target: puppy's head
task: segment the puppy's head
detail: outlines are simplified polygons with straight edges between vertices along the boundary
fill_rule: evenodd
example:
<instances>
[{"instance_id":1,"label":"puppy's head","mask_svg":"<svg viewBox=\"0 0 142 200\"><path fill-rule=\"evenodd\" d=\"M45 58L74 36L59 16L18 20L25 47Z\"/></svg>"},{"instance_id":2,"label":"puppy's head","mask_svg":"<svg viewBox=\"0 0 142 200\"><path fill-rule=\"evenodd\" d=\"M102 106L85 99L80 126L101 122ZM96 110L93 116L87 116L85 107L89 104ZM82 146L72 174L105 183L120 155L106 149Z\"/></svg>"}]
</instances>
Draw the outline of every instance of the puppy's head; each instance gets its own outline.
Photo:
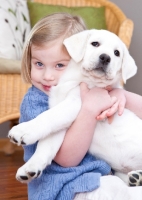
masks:
<instances>
[{"instance_id":1,"label":"puppy's head","mask_svg":"<svg viewBox=\"0 0 142 200\"><path fill-rule=\"evenodd\" d=\"M88 30L81 32L72 36L69 38L65 39L64 44L71 57L76 63L80 63L81 68L84 75L89 77L90 75L94 78L96 82L96 86L103 87L107 86L108 85L116 84L118 81L122 81L122 79L125 84L126 80L136 74L137 68L133 59L130 55L124 43L114 34L108 31L104 30Z\"/></svg>"}]
</instances>

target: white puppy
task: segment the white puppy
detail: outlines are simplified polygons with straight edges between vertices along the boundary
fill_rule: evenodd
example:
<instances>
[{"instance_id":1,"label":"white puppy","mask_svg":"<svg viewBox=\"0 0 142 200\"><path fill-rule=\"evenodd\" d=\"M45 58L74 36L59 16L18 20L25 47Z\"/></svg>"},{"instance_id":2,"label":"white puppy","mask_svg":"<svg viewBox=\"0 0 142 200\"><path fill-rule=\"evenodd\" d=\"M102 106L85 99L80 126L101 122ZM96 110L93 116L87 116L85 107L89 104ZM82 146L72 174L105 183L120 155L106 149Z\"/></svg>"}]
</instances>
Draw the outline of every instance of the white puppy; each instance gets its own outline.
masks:
<instances>
[{"instance_id":1,"label":"white puppy","mask_svg":"<svg viewBox=\"0 0 142 200\"><path fill-rule=\"evenodd\" d=\"M51 109L41 114L31 121L23 123L12 128L9 133L9 136L13 142L17 141L18 146L24 143L28 145L38 141L37 150L30 160L19 169L16 176L21 182L27 182L37 177L47 165L49 165L55 156L63 141L67 129L76 118L80 110L81 106L80 89L79 84L83 82L87 83L89 88L96 86L101 87L111 86L112 87L121 87L122 79L125 84L126 80L135 75L137 68L134 61L123 42L114 34L108 31L102 30L87 30L72 36L63 42L72 58L67 68L58 85L52 88L49 103ZM134 114L125 108L124 114L120 117L116 114L111 125L106 121L98 122L95 131L92 143L89 149L90 153L108 162L115 171L125 174L133 170L142 170L142 121Z\"/></svg>"}]
</instances>

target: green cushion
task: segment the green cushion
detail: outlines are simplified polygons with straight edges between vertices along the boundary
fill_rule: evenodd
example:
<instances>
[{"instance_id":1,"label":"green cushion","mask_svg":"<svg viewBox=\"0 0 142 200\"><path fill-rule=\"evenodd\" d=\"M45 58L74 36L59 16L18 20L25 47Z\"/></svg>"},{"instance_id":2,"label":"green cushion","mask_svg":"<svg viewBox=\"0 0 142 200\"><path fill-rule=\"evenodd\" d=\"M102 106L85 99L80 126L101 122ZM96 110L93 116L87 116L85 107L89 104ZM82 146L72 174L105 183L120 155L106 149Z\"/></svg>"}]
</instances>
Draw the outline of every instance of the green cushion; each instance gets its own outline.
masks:
<instances>
[{"instance_id":1,"label":"green cushion","mask_svg":"<svg viewBox=\"0 0 142 200\"><path fill-rule=\"evenodd\" d=\"M32 28L33 26L38 20L47 15L57 12L65 12L69 13L73 15L77 15L81 16L84 20L86 24L88 29L93 29L91 28L100 29L106 29L105 12L105 7L98 7L100 8L94 7L73 7L57 6L44 4L33 2L28 2L29 13L30 15L31 24Z\"/></svg>"}]
</instances>

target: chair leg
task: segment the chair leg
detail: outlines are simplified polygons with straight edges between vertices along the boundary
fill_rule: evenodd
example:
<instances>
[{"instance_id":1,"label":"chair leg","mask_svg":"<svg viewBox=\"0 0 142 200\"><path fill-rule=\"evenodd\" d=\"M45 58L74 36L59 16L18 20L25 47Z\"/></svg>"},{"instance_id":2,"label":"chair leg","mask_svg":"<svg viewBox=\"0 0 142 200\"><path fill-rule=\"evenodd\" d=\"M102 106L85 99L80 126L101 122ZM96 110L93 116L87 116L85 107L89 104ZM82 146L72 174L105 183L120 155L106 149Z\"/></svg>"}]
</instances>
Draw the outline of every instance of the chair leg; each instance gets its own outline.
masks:
<instances>
[{"instance_id":1,"label":"chair leg","mask_svg":"<svg viewBox=\"0 0 142 200\"><path fill-rule=\"evenodd\" d=\"M7 155L11 155L15 152L16 146L16 145L9 141L8 141L5 146L4 149L3 148L5 154ZM10 123L10 129L14 126L18 124L18 119L14 119L16 120L11 120Z\"/></svg>"}]
</instances>

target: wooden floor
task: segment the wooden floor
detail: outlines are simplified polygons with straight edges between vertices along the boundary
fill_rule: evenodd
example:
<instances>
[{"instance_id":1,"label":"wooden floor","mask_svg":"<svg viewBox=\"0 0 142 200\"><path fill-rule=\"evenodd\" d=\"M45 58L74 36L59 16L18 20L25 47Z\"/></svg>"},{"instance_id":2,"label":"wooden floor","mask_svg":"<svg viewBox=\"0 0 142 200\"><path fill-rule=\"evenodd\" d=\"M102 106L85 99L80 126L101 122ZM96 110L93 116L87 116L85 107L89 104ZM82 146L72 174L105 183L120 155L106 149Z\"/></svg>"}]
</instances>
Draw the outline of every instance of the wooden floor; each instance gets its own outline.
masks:
<instances>
[{"instance_id":1,"label":"wooden floor","mask_svg":"<svg viewBox=\"0 0 142 200\"><path fill-rule=\"evenodd\" d=\"M15 175L17 170L23 163L23 151L19 150L21 151L15 151L15 153L14 154L10 156L7 156L3 153L5 152L0 152L0 200L27 200L27 188L26 184L23 184L19 182L15 179Z\"/></svg>"}]
</instances>

